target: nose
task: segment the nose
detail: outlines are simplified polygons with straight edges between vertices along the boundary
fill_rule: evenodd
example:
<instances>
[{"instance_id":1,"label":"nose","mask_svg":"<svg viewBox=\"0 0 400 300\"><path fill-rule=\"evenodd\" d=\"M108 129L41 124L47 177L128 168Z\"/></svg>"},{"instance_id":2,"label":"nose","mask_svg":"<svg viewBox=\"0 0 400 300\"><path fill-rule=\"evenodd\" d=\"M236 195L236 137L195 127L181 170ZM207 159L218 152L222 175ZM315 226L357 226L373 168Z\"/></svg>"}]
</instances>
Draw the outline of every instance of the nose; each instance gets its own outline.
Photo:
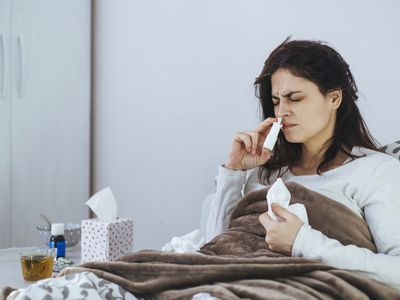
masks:
<instances>
[{"instance_id":1,"label":"nose","mask_svg":"<svg viewBox=\"0 0 400 300\"><path fill-rule=\"evenodd\" d=\"M281 100L277 106L275 106L275 116L278 117L283 117L289 115L288 109L289 109L288 105L285 100Z\"/></svg>"}]
</instances>

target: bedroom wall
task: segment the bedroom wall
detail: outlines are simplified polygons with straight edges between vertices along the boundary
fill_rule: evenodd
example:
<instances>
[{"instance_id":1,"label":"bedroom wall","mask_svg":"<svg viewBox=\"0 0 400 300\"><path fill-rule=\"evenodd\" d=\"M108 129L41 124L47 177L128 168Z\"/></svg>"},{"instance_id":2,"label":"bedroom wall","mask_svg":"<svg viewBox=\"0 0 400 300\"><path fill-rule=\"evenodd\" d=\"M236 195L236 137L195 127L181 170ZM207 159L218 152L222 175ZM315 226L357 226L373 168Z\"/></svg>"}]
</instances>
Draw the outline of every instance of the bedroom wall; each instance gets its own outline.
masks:
<instances>
[{"instance_id":1,"label":"bedroom wall","mask_svg":"<svg viewBox=\"0 0 400 300\"><path fill-rule=\"evenodd\" d=\"M219 164L225 161L235 131L252 129L259 122L259 113L253 90L253 81L260 71L268 53L288 36L326 40L341 53L350 65L360 90L360 107L372 132L382 144L400 139L397 128L400 96L396 90L400 83L400 63L399 20L400 2L394 1L276 1L255 0L251 1L213 0L192 1L180 0L161 1L97 0L95 4L94 153L94 191L108 186L112 188L119 204L120 216L132 216L135 222L134 249L151 248L158 249L174 235L181 235L199 227L200 206L204 197L214 190L213 181Z\"/></svg>"}]
</instances>

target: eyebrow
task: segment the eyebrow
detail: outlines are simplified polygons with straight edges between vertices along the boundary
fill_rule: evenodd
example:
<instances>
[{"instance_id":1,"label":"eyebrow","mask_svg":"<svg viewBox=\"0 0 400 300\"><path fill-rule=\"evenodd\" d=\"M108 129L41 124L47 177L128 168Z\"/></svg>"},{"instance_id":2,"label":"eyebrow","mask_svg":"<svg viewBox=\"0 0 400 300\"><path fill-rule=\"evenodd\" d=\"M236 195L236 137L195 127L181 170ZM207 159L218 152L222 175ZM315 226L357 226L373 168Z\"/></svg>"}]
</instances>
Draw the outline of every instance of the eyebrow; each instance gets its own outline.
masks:
<instances>
[{"instance_id":1,"label":"eyebrow","mask_svg":"<svg viewBox=\"0 0 400 300\"><path fill-rule=\"evenodd\" d=\"M281 96L285 98L286 98L290 97L294 94L302 92L303 91L292 91L284 95ZM274 95L272 95L272 98L277 99L279 99L279 97Z\"/></svg>"}]
</instances>

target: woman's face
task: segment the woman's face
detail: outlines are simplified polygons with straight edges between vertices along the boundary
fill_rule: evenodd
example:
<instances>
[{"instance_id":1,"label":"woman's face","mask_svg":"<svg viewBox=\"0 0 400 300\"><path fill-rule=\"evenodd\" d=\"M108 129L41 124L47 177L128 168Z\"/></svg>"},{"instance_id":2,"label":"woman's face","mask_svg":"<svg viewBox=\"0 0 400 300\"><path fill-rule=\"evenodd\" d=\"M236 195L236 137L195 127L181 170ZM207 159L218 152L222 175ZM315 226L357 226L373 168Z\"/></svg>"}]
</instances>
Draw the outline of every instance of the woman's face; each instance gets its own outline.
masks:
<instances>
[{"instance_id":1,"label":"woman's face","mask_svg":"<svg viewBox=\"0 0 400 300\"><path fill-rule=\"evenodd\" d=\"M341 92L337 91L336 95L329 94L324 96L319 90L317 85L310 81L301 77L294 76L291 72L285 69L279 69L273 73L271 78L272 94L272 100L274 104L275 117L283 117L283 132L287 141L293 143L302 143L308 146L321 146L332 136L336 119L336 111L341 102ZM334 101L335 97L340 99Z\"/></svg>"}]
</instances>

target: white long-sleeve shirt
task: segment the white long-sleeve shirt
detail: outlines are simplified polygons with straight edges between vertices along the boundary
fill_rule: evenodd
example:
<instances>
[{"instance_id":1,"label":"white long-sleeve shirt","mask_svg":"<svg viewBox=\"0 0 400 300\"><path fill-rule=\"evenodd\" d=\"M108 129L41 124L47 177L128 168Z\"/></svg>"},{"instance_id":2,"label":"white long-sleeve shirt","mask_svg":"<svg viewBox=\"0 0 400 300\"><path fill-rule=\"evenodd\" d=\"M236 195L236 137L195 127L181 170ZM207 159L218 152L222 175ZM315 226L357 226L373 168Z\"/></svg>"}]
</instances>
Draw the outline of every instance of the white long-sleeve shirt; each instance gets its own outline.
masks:
<instances>
[{"instance_id":1,"label":"white long-sleeve shirt","mask_svg":"<svg viewBox=\"0 0 400 300\"><path fill-rule=\"evenodd\" d=\"M300 229L295 239L292 251L292 256L303 257L310 259L317 259L334 267L349 270L386 283L391 286L400 290L400 162L388 155L363 148L354 147L352 153L359 155L365 154L366 156L353 160L349 160L341 166L318 175L306 175L296 176L289 171L283 176L281 180L295 182L341 203L366 220L375 243L378 253L352 245L343 246L339 241L329 238L305 223ZM202 215L202 230L207 241L226 230L229 224L229 219L232 211L242 196L252 191L266 187L258 179L258 168L248 171L235 171L219 166L216 192L204 205Z\"/></svg>"}]
</instances>

